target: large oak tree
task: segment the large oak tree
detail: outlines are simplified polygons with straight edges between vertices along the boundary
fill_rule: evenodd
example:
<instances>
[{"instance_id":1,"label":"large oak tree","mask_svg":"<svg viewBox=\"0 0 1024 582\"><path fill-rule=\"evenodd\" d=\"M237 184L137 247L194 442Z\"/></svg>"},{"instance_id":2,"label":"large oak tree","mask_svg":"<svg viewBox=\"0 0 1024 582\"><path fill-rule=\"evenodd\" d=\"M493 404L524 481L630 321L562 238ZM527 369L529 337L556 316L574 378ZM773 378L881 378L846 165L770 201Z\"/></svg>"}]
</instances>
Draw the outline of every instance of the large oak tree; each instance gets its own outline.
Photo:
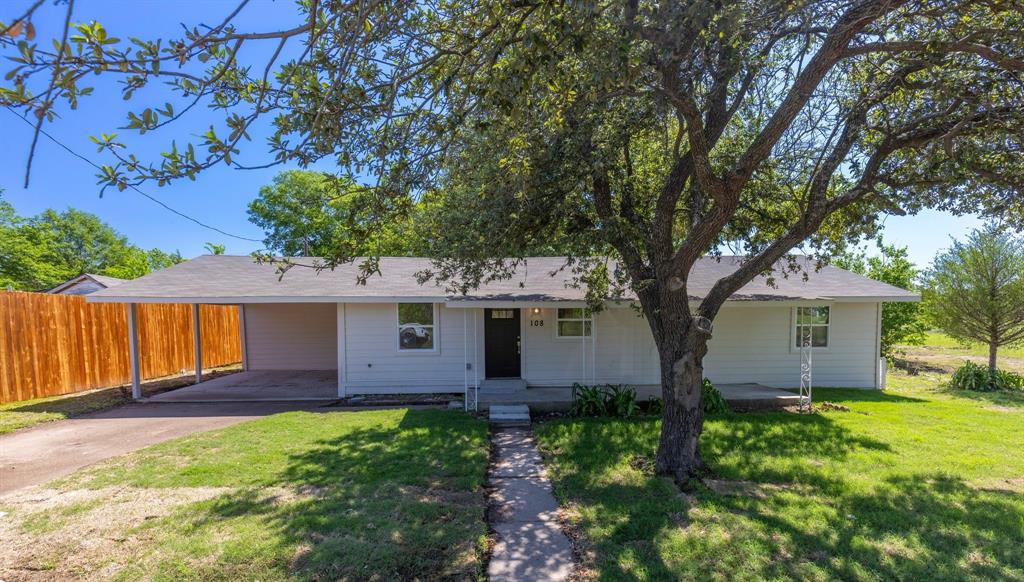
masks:
<instances>
[{"instance_id":1,"label":"large oak tree","mask_svg":"<svg viewBox=\"0 0 1024 582\"><path fill-rule=\"evenodd\" d=\"M110 134L95 139L111 159L100 178L113 187L190 178L216 164L308 163L327 157L367 188L373 215L383 219L409 209L409 198L434 189L443 192L437 266L428 275L457 287L508 274L519 258L557 241L596 296L612 295L620 284L636 295L658 348L665 405L656 469L682 482L704 468L697 442L702 429L701 376L712 321L729 296L760 274L797 267L784 259L796 249L825 254L853 238L876 231L878 216L930 207L998 216L1021 226L1024 128L1024 16L1019 3L999 0L689 0L475 0L302 0L294 26L242 31L231 24L245 1L220 24L189 27L181 40L116 39L97 23L75 26L64 43L28 39L34 1L20 20L4 26L6 52L17 61L0 99L40 124L87 94L95 79L120 78L127 96L155 80L168 80L179 104L140 108L129 116L129 128L149 132L177 121L194 101L223 110L224 127L210 129L197 143L171 148L159 162L136 159ZM688 274L698 258L731 244L749 256L735 272L719 280L700 298L689 293ZM268 159L241 158L252 128L268 117L273 120ZM262 62L247 62L243 48L264 41L274 47ZM586 259L595 252L612 257L611 263ZM352 260L340 251L330 261Z\"/></svg>"}]
</instances>

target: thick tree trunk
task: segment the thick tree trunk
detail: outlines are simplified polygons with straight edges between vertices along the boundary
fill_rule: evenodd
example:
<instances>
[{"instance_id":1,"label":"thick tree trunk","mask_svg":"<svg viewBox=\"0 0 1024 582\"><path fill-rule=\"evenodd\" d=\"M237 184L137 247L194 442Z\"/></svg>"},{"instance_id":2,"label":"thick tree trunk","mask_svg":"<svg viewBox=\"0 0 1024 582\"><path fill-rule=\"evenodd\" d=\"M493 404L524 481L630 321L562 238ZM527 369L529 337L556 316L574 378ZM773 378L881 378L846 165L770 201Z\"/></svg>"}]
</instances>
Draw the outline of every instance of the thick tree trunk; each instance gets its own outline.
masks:
<instances>
[{"instance_id":1,"label":"thick tree trunk","mask_svg":"<svg viewBox=\"0 0 1024 582\"><path fill-rule=\"evenodd\" d=\"M706 351L706 339L691 324L683 335L670 334L659 347L662 389L664 405L662 424L655 468L659 474L672 476L680 486L685 486L689 480L705 472L706 468L699 449L699 438L702 431L704 418L702 398L702 386L703 378L702 359Z\"/></svg>"}]
</instances>

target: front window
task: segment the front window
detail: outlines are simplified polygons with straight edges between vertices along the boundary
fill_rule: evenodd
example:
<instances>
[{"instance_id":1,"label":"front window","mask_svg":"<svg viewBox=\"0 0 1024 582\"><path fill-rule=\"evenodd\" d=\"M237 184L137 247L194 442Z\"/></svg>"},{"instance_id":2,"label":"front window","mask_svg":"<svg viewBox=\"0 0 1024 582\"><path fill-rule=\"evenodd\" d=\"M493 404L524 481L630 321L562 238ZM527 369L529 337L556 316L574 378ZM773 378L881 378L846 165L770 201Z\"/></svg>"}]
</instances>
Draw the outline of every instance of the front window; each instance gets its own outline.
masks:
<instances>
[{"instance_id":1,"label":"front window","mask_svg":"<svg viewBox=\"0 0 1024 582\"><path fill-rule=\"evenodd\" d=\"M434 322L434 305L429 303L398 303L398 333L400 350L433 350L435 345Z\"/></svg>"},{"instance_id":2,"label":"front window","mask_svg":"<svg viewBox=\"0 0 1024 582\"><path fill-rule=\"evenodd\" d=\"M581 308L559 308L557 311L556 331L557 337L589 337L592 333L592 316L589 310Z\"/></svg>"},{"instance_id":3,"label":"front window","mask_svg":"<svg viewBox=\"0 0 1024 582\"><path fill-rule=\"evenodd\" d=\"M805 346L816 348L828 348L829 342L830 308L826 306L820 307L800 307L796 308L795 326L796 324L795 344L797 348Z\"/></svg>"}]
</instances>

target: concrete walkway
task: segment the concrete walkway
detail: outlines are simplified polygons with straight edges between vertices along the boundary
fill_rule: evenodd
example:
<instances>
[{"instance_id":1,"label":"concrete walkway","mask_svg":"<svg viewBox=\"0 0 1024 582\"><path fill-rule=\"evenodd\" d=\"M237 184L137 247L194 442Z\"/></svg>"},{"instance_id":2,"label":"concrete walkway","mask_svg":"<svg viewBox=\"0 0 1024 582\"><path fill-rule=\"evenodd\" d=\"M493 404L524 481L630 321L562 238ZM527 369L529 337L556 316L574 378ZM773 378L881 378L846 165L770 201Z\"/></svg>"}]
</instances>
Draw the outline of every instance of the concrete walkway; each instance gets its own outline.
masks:
<instances>
[{"instance_id":1,"label":"concrete walkway","mask_svg":"<svg viewBox=\"0 0 1024 582\"><path fill-rule=\"evenodd\" d=\"M0 496L24 487L40 484L71 473L82 467L147 446L188 434L215 429L272 414L316 406L311 404L291 403L235 403L231 404L131 404L113 409L40 425L0 436Z\"/></svg>"},{"instance_id":2,"label":"concrete walkway","mask_svg":"<svg viewBox=\"0 0 1024 582\"><path fill-rule=\"evenodd\" d=\"M496 458L490 469L489 477L492 493L490 520L497 537L488 568L488 576L491 581L560 581L568 579L573 569L573 558L571 543L561 530L556 517L558 505L552 494L551 486L529 427L505 427L496 429L492 434L492 441L496 448Z\"/></svg>"}]
</instances>

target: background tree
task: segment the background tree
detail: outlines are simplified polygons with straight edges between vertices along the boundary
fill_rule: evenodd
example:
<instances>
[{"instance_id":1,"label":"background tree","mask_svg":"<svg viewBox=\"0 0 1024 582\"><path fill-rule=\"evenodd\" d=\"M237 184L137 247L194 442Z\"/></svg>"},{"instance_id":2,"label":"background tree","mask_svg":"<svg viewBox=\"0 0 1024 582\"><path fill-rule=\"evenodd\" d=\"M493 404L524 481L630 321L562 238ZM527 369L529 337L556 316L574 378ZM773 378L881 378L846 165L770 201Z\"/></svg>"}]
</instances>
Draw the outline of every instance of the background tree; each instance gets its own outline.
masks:
<instances>
[{"instance_id":1,"label":"background tree","mask_svg":"<svg viewBox=\"0 0 1024 582\"><path fill-rule=\"evenodd\" d=\"M0 287L22 290L39 291L49 289L66 280L85 273L99 274L129 279L184 261L179 253L167 253L157 249L145 250L129 243L127 239L93 214L71 209L60 212L49 209L36 216L27 218L19 216L11 205L0 197Z\"/></svg>"},{"instance_id":2,"label":"background tree","mask_svg":"<svg viewBox=\"0 0 1024 582\"><path fill-rule=\"evenodd\" d=\"M864 250L844 252L833 259L833 264L856 273L903 289L912 290L916 288L916 282L919 272L915 265L908 259L908 248L886 245L880 236L877 241L878 254L869 257ZM920 304L915 302L892 302L883 304L882 317L881 354L888 359L900 353L896 346L907 345L922 345L925 341L928 327Z\"/></svg>"},{"instance_id":3,"label":"background tree","mask_svg":"<svg viewBox=\"0 0 1024 582\"><path fill-rule=\"evenodd\" d=\"M289 170L277 175L271 184L261 188L259 196L248 205L249 221L265 230L264 242L268 251L288 257L330 257L342 253L346 256L411 256L424 252L425 235L414 228L412 214L389 214L387 220L381 220L374 216L373 198L367 190L358 186L353 180L321 172ZM421 202L418 207L425 207L427 202Z\"/></svg>"},{"instance_id":4,"label":"background tree","mask_svg":"<svg viewBox=\"0 0 1024 582\"><path fill-rule=\"evenodd\" d=\"M111 187L191 178L216 163L242 167L242 148L256 119L272 116L271 159L255 162L309 164L328 156L366 191L374 223L407 214L423 192L438 192L442 200L430 246L439 261L424 277L461 290L495 277L508 277L525 255L552 239L571 251L568 262L596 299L628 290L637 298L659 352L664 410L656 467L683 483L705 467L697 444L703 425L701 379L711 324L727 298L760 274L787 275L815 265L788 259L793 252L830 254L847 242L876 233L880 214L912 212L925 207L998 216L1022 225L1024 107L1022 11L1000 0L805 0L687 1L591 0L579 2L334 0L299 3L299 16L289 29L240 31L232 24L244 1L217 26L186 26L183 38L160 42L110 34L98 23L76 25L68 41L3 40L14 65L0 99L40 124L77 104L99 79L120 78L127 99L154 80L167 80L179 102L145 105L129 114L128 128L147 133L177 121L190 105L204 101L225 117L194 143L176 142L156 161L139 160L110 134L94 138L110 160L100 179ZM687 280L695 261L729 243L748 259L695 298ZM238 51L255 42L273 42L267 61L245 62ZM353 259L359 244L336 245L325 266ZM363 277L376 269L372 257L363 262ZM613 262L588 257L596 249Z\"/></svg>"},{"instance_id":5,"label":"background tree","mask_svg":"<svg viewBox=\"0 0 1024 582\"><path fill-rule=\"evenodd\" d=\"M209 254L214 255L223 255L225 252L225 245L211 242L204 243L204 248Z\"/></svg>"},{"instance_id":6,"label":"background tree","mask_svg":"<svg viewBox=\"0 0 1024 582\"><path fill-rule=\"evenodd\" d=\"M965 342L978 342L989 346L989 368L993 373L997 368L997 354L999 348L1024 341L1024 239L1016 237L994 224L990 224L972 233L965 242L954 241L951 249L938 255L927 275L924 298L931 318L941 329L951 336Z\"/></svg>"}]
</instances>

